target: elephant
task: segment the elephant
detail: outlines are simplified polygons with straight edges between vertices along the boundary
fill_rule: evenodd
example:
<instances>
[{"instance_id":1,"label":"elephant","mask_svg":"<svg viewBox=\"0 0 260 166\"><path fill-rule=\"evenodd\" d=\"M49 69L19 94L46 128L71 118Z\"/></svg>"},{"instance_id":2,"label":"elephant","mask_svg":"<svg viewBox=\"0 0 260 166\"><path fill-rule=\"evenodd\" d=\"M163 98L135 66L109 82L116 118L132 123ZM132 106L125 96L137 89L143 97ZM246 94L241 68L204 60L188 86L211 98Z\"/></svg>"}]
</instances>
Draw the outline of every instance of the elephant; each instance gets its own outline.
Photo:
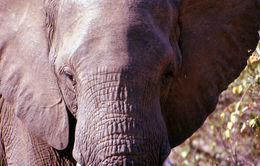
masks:
<instances>
[{"instance_id":1,"label":"elephant","mask_svg":"<svg viewBox=\"0 0 260 166\"><path fill-rule=\"evenodd\" d=\"M162 165L172 148L180 144L197 130L214 110L220 94L239 74L245 66L249 56L255 49L259 38L258 33L260 21L259 0L220 0L216 1L202 0L87 0L0 0L0 143L1 165L99 165Z\"/></svg>"}]
</instances>

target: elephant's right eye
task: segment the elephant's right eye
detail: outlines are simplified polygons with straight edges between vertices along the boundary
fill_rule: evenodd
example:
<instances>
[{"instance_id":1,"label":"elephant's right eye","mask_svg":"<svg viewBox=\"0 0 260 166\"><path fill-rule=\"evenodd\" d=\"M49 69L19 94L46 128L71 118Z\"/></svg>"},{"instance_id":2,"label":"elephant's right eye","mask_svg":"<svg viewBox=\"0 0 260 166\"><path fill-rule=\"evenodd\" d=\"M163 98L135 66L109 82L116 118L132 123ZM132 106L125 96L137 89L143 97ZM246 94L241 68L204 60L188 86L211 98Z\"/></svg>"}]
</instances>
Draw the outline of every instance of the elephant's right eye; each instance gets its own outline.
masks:
<instances>
[{"instance_id":1,"label":"elephant's right eye","mask_svg":"<svg viewBox=\"0 0 260 166\"><path fill-rule=\"evenodd\" d=\"M74 86L76 85L76 81L73 74L71 73L73 73L69 67L65 66L66 67L63 67L60 71L61 74L65 76L65 79L72 83L73 87Z\"/></svg>"},{"instance_id":2,"label":"elephant's right eye","mask_svg":"<svg viewBox=\"0 0 260 166\"><path fill-rule=\"evenodd\" d=\"M66 74L64 75L72 81L74 81L73 75L68 73L64 73Z\"/></svg>"},{"instance_id":3,"label":"elephant's right eye","mask_svg":"<svg viewBox=\"0 0 260 166\"><path fill-rule=\"evenodd\" d=\"M67 78L71 81L73 85L76 85L76 82L72 74L67 72L64 73Z\"/></svg>"}]
</instances>

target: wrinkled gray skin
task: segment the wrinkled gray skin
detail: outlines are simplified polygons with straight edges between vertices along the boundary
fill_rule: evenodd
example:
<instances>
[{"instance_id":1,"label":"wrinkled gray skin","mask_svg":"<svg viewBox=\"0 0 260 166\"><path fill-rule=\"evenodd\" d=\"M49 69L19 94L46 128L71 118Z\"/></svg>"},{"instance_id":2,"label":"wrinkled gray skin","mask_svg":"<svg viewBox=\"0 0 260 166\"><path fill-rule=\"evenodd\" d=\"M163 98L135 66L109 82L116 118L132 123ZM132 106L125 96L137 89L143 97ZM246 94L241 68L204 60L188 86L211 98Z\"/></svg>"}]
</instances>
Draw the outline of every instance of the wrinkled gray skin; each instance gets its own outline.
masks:
<instances>
[{"instance_id":1,"label":"wrinkled gray skin","mask_svg":"<svg viewBox=\"0 0 260 166\"><path fill-rule=\"evenodd\" d=\"M251 0L220 0L216 1L202 0L183 0L179 2L174 0L46 0L0 0L0 94L1 98L0 109L0 158L1 165L74 165L78 163L82 165L161 165L169 153L171 148L181 143L200 127L206 118L214 109L219 95L233 79L237 77L245 65L248 57L257 45L260 16L259 11L259 1Z\"/></svg>"}]
</instances>

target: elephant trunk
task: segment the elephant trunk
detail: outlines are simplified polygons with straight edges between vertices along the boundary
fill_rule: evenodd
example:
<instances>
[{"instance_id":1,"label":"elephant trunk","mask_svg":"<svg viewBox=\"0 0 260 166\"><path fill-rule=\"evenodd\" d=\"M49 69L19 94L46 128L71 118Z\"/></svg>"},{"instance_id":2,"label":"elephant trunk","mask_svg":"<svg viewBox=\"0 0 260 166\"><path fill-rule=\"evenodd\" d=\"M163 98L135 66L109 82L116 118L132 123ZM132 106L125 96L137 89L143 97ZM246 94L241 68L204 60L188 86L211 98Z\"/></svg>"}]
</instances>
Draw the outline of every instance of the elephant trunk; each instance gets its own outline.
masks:
<instances>
[{"instance_id":1,"label":"elephant trunk","mask_svg":"<svg viewBox=\"0 0 260 166\"><path fill-rule=\"evenodd\" d=\"M78 116L78 120L76 130L76 139L73 154L77 161L82 165L107 165L111 164L116 165L161 165L171 149L168 144L168 139L165 125L162 118L158 95L158 91L149 79L144 80L145 77L133 71L129 72L116 72L108 74L106 72L90 75L86 80L83 87L87 89L82 92L79 102L82 107L79 107Z\"/></svg>"}]
</instances>

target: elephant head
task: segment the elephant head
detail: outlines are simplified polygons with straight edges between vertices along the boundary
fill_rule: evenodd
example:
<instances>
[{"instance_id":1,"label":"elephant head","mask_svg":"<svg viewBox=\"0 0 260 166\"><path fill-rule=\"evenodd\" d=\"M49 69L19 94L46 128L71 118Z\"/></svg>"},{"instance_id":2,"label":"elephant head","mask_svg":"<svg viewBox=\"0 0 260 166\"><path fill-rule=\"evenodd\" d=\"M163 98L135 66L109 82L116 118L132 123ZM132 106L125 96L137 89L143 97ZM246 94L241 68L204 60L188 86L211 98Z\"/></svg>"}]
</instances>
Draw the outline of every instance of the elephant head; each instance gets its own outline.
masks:
<instances>
[{"instance_id":1,"label":"elephant head","mask_svg":"<svg viewBox=\"0 0 260 166\"><path fill-rule=\"evenodd\" d=\"M220 0L216 1L202 0L137 0L133 1L127 0L76 1L72 0L1 0L0 6L0 93L6 101L12 106L15 113L34 135L45 141L51 146L59 150L65 149L68 144L68 138L71 126L68 117L68 110L77 118L73 155L79 164L84 165L157 165L162 164L172 148L181 143L199 128L207 117L215 108L219 95L233 79L237 77L246 64L247 58L255 48L258 41L258 33L260 18L260 11L256 0Z\"/></svg>"}]
</instances>

